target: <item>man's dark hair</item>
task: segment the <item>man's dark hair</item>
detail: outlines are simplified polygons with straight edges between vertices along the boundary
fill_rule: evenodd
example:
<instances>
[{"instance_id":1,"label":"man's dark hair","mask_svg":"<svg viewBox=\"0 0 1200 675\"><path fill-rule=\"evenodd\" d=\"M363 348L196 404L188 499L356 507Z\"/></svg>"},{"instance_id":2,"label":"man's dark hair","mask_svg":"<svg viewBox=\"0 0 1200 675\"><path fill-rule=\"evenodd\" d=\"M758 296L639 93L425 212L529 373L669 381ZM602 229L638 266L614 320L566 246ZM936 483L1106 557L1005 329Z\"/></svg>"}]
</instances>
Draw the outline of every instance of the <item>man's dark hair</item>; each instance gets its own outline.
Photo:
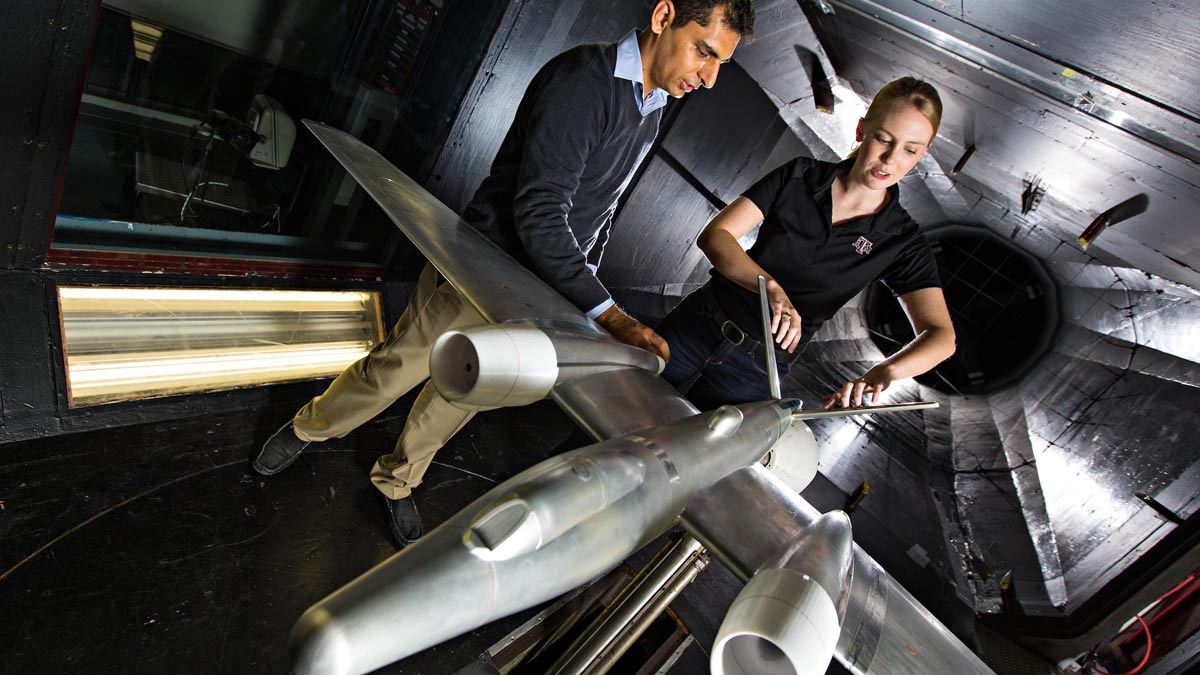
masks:
<instances>
[{"instance_id":1,"label":"man's dark hair","mask_svg":"<svg viewBox=\"0 0 1200 675\"><path fill-rule=\"evenodd\" d=\"M751 0L673 0L676 15L672 24L672 28L680 28L693 21L702 26L707 26L713 14L714 8L722 7L726 26L738 34L742 41L747 43L753 39L755 18Z\"/></svg>"}]
</instances>

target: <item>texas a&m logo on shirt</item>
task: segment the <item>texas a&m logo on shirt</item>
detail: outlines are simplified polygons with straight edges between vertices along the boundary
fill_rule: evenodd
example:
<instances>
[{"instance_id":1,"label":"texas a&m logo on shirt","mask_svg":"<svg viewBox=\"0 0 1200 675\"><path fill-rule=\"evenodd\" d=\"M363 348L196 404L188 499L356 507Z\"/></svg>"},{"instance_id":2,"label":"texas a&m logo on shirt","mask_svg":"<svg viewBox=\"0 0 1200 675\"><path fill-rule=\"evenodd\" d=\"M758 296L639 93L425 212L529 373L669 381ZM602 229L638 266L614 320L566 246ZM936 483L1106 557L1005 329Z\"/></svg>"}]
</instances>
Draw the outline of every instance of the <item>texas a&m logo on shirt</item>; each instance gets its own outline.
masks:
<instances>
[{"instance_id":1,"label":"texas a&m logo on shirt","mask_svg":"<svg viewBox=\"0 0 1200 675\"><path fill-rule=\"evenodd\" d=\"M873 244L863 236L860 236L853 245L857 253L864 255L870 253Z\"/></svg>"}]
</instances>

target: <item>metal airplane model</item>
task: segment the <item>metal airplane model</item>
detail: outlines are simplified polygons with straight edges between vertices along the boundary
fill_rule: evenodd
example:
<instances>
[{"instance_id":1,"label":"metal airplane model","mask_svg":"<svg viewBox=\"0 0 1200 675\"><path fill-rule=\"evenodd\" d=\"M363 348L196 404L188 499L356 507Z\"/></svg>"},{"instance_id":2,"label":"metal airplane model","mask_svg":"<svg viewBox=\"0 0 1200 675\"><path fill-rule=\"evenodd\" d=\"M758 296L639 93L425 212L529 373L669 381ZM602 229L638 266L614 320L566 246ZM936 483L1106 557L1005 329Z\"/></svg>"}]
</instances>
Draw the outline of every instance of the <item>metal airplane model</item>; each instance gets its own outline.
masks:
<instances>
[{"instance_id":1,"label":"metal airplane model","mask_svg":"<svg viewBox=\"0 0 1200 675\"><path fill-rule=\"evenodd\" d=\"M446 333L435 342L430 360L430 375L446 399L469 410L521 405L550 397L598 443L545 460L498 486L420 539L310 608L296 623L291 636L294 672L302 675L367 673L490 622L562 595L607 572L677 522L747 584L725 617L712 650L711 669L716 675L821 674L834 658L858 675L907 673L986 674L993 672L851 540L850 519L839 510L822 515L797 494L817 473L817 446L803 418L858 413L862 410L798 413L799 401L783 399L699 411L658 376L661 359L611 339L577 309L369 147L344 132L307 120L305 124L443 275L491 323ZM787 483L757 462L771 449L789 454Z\"/></svg>"}]
</instances>

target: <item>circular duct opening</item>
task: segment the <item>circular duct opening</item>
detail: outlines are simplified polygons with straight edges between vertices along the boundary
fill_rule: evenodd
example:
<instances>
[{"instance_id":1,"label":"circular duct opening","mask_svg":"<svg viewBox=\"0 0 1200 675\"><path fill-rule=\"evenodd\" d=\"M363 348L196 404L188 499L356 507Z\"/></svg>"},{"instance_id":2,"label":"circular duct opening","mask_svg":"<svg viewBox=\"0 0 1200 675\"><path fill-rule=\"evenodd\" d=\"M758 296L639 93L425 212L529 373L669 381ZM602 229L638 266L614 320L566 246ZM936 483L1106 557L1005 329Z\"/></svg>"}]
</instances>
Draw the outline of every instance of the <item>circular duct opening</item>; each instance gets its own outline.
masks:
<instances>
[{"instance_id":1,"label":"circular duct opening","mask_svg":"<svg viewBox=\"0 0 1200 675\"><path fill-rule=\"evenodd\" d=\"M471 337L458 332L448 332L440 337L433 347L430 360L431 376L442 396L449 400L458 400L468 395L476 386L479 376L479 356Z\"/></svg>"},{"instance_id":2,"label":"circular duct opening","mask_svg":"<svg viewBox=\"0 0 1200 675\"><path fill-rule=\"evenodd\" d=\"M730 637L722 654L722 665L725 675L749 675L759 673L770 673L780 675L796 675L796 671L782 649L768 639L756 635L744 634Z\"/></svg>"},{"instance_id":3,"label":"circular duct opening","mask_svg":"<svg viewBox=\"0 0 1200 675\"><path fill-rule=\"evenodd\" d=\"M916 378L920 383L949 394L982 394L998 391L1018 381L1048 349L1058 322L1056 287L1038 260L984 227L949 226L930 231L926 234L934 253L957 338L956 353L932 371ZM864 314L873 342L889 356L915 337L902 308L881 284L871 284L864 300Z\"/></svg>"}]
</instances>

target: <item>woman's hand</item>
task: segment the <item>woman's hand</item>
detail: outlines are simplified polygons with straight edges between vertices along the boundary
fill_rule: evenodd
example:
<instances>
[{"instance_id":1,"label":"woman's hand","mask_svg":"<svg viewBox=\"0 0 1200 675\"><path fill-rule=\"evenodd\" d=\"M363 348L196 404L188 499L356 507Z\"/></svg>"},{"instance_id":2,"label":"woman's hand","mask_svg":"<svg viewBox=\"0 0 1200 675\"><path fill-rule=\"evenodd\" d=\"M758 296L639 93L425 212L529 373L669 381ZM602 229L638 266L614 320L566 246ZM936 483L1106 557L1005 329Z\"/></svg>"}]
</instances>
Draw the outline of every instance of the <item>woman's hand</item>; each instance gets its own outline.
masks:
<instances>
[{"instance_id":1,"label":"woman's hand","mask_svg":"<svg viewBox=\"0 0 1200 675\"><path fill-rule=\"evenodd\" d=\"M749 199L743 196L737 198L718 214L704 229L698 237L697 244L720 274L757 295L759 291L758 276L765 277L771 319L770 328L774 343L791 354L800 342L801 332L801 318L783 288L742 249L738 240L763 221L764 216L760 209Z\"/></svg>"},{"instance_id":2,"label":"woman's hand","mask_svg":"<svg viewBox=\"0 0 1200 675\"><path fill-rule=\"evenodd\" d=\"M771 314L771 321L770 330L775 342L780 348L792 353L799 343L801 336L801 317L792 304L783 288L773 279L767 279L766 284L768 303Z\"/></svg>"},{"instance_id":3,"label":"woman's hand","mask_svg":"<svg viewBox=\"0 0 1200 675\"><path fill-rule=\"evenodd\" d=\"M899 297L916 335L915 339L884 361L877 364L858 379L845 383L840 390L826 397L824 408L829 409L838 404L842 407L860 407L865 397L869 405L879 403L882 394L893 381L915 376L927 372L955 352L955 334L941 288L932 287L910 292Z\"/></svg>"},{"instance_id":4,"label":"woman's hand","mask_svg":"<svg viewBox=\"0 0 1200 675\"><path fill-rule=\"evenodd\" d=\"M824 409L828 410L839 404L843 408L863 406L866 398L866 405L873 405L880 402L882 392L888 388L892 381L889 369L885 364L878 364L858 379L847 382L837 391L826 397L824 404Z\"/></svg>"}]
</instances>

